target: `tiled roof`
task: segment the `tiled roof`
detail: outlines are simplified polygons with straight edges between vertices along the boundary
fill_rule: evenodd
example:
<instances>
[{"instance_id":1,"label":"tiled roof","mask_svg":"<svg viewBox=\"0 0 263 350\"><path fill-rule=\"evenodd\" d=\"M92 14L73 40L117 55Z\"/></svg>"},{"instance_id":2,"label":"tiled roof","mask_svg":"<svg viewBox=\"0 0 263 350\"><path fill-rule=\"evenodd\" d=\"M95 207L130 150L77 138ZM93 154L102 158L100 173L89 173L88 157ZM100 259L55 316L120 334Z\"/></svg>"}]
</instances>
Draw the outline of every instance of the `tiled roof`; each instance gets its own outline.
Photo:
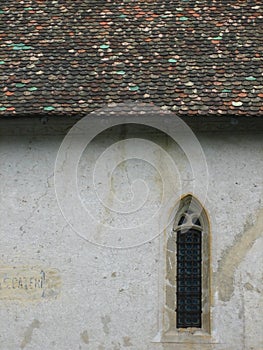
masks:
<instances>
[{"instance_id":1,"label":"tiled roof","mask_svg":"<svg viewBox=\"0 0 263 350\"><path fill-rule=\"evenodd\" d=\"M263 115L263 90L262 71L263 31L262 0L214 0L189 1L147 0L88 0L1 0L0 5L0 115L34 115L39 114L83 115L108 104L129 101L149 102L174 111L178 114L198 115Z\"/></svg>"}]
</instances>

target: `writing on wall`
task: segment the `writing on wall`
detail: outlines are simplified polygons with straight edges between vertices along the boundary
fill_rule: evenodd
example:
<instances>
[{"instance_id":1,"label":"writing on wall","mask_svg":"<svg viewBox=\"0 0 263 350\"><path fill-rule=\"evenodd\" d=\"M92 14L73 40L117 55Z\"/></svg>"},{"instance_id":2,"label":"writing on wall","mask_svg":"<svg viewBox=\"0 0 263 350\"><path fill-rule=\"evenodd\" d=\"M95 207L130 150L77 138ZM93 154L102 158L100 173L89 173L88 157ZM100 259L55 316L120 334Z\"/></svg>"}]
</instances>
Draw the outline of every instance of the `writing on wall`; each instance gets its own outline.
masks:
<instances>
[{"instance_id":1,"label":"writing on wall","mask_svg":"<svg viewBox=\"0 0 263 350\"><path fill-rule=\"evenodd\" d=\"M37 300L49 298L58 296L60 292L61 286L61 278L58 270L56 269L25 266L21 267L2 266L0 269L0 299L11 300Z\"/></svg>"}]
</instances>

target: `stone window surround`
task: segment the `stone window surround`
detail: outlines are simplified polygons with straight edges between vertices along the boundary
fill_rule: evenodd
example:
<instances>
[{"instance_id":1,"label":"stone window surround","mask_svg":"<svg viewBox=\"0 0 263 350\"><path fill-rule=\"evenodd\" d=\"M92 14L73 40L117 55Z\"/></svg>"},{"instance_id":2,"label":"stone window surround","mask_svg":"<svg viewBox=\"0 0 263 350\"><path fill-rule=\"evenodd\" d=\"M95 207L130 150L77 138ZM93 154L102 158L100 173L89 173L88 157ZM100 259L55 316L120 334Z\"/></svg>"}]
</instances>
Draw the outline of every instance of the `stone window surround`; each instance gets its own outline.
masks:
<instances>
[{"instance_id":1,"label":"stone window surround","mask_svg":"<svg viewBox=\"0 0 263 350\"><path fill-rule=\"evenodd\" d=\"M162 315L160 321L160 331L152 342L171 343L214 343L211 333L211 250L211 236L209 220L206 210L199 201L189 193L181 198L178 205L178 209L173 222L173 226L167 229L167 233L164 239L164 252L165 276L163 288L164 292L162 310ZM192 211L199 213L199 217L202 229L202 328L177 328L176 325L176 242L176 232L182 227L177 225L179 218L190 205Z\"/></svg>"}]
</instances>

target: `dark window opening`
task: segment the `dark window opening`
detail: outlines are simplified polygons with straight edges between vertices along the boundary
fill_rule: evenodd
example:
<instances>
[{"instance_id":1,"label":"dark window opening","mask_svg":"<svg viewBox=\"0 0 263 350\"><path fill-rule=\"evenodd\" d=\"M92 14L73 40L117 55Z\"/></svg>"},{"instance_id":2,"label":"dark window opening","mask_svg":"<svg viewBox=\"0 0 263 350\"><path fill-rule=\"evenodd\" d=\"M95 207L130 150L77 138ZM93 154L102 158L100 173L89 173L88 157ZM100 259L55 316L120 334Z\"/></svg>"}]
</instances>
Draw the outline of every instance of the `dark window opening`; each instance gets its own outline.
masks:
<instances>
[{"instance_id":1,"label":"dark window opening","mask_svg":"<svg viewBox=\"0 0 263 350\"><path fill-rule=\"evenodd\" d=\"M192 219L192 224L197 226L201 226L201 223L198 217Z\"/></svg>"},{"instance_id":2,"label":"dark window opening","mask_svg":"<svg viewBox=\"0 0 263 350\"><path fill-rule=\"evenodd\" d=\"M187 222L185 215L182 215L179 221L178 225L182 225Z\"/></svg>"},{"instance_id":3,"label":"dark window opening","mask_svg":"<svg viewBox=\"0 0 263 350\"><path fill-rule=\"evenodd\" d=\"M186 328L191 327L202 328L202 234L200 230L189 228L190 229L179 230L177 233L177 311L177 328Z\"/></svg>"}]
</instances>

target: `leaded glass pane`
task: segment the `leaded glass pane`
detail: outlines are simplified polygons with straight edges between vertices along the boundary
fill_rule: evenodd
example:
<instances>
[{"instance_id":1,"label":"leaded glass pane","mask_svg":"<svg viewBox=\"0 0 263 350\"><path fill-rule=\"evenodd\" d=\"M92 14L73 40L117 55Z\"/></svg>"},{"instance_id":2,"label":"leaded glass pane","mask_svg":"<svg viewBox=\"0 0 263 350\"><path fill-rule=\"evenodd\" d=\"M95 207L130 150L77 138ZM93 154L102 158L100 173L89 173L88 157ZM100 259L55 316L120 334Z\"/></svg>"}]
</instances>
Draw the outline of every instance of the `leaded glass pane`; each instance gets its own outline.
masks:
<instances>
[{"instance_id":1,"label":"leaded glass pane","mask_svg":"<svg viewBox=\"0 0 263 350\"><path fill-rule=\"evenodd\" d=\"M177 311L177 328L181 328L194 327L201 328L202 305L201 304L202 295L201 291L202 283L202 274L201 276L202 261L201 252L202 238L201 231L194 229L184 230L186 229L177 232Z\"/></svg>"}]
</instances>

